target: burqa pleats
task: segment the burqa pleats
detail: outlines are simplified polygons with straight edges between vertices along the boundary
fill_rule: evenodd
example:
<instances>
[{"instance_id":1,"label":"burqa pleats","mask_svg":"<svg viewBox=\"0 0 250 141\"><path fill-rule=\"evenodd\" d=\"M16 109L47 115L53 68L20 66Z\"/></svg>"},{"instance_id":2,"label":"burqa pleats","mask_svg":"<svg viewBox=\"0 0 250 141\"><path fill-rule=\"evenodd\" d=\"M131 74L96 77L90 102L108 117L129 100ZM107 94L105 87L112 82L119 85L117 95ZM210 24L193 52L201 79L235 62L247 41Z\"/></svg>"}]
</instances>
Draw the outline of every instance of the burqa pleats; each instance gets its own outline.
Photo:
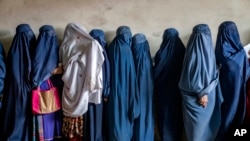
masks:
<instances>
[{"instance_id":1,"label":"burqa pleats","mask_svg":"<svg viewBox=\"0 0 250 141\"><path fill-rule=\"evenodd\" d=\"M220 89L219 84L219 75L218 71L216 67L216 61L209 27L205 24L200 24L195 26L188 42L183 62L183 66L179 83L183 104L183 118L186 135L188 141L213 141L215 138L219 129L220 123L220 105L223 99L222 98ZM206 107L202 107L199 103L200 98L205 95L207 95L209 101Z\"/></svg>"},{"instance_id":2,"label":"burqa pleats","mask_svg":"<svg viewBox=\"0 0 250 141\"><path fill-rule=\"evenodd\" d=\"M90 103L88 107L87 118L86 122L87 126L86 132L87 138L88 141L101 141L105 140L104 137L103 131L104 127L102 126L106 123L103 122L105 117L104 114L104 102L102 99L102 103L98 104L94 104ZM94 39L98 41L103 48L103 54L105 59L102 67L103 71L102 70L103 76L103 90L102 95L103 99L108 97L110 90L110 80L109 61L107 56L106 49L107 44L104 33L102 30L98 29L94 29L92 30L91 30L90 34Z\"/></svg>"},{"instance_id":3,"label":"burqa pleats","mask_svg":"<svg viewBox=\"0 0 250 141\"><path fill-rule=\"evenodd\" d=\"M0 117L1 115L2 103L3 93L5 81L6 73L6 54L4 49L1 43L0 44Z\"/></svg>"},{"instance_id":4,"label":"burqa pleats","mask_svg":"<svg viewBox=\"0 0 250 141\"><path fill-rule=\"evenodd\" d=\"M136 141L153 141L154 139L154 120L153 99L153 80L152 63L150 51L149 44L144 34L142 34L138 33L133 36L132 40L132 44L131 48L134 60L135 67L139 92L140 110L140 114L139 118L136 119L134 123L133 140Z\"/></svg>"},{"instance_id":5,"label":"burqa pleats","mask_svg":"<svg viewBox=\"0 0 250 141\"><path fill-rule=\"evenodd\" d=\"M220 130L218 135L218 139L222 141L227 140L230 135L232 136L235 129L242 125L244 121L245 112L246 108L246 94L245 90L246 82L248 78L248 74L249 68L248 61L245 52L241 43L239 35L238 30L235 23L231 21L226 21L220 24L217 37L215 53L216 53L216 60L217 64L221 66L220 73L220 80L221 88L224 100L221 109L222 120Z\"/></svg>"},{"instance_id":6,"label":"burqa pleats","mask_svg":"<svg viewBox=\"0 0 250 141\"><path fill-rule=\"evenodd\" d=\"M133 124L134 120L138 117L140 113L140 109L139 98L135 67L131 50L132 34L130 28L127 26L120 26L116 32L116 36L113 40L108 48L108 55L110 63L110 72L111 76L110 85L110 93L107 104L108 104L107 110L108 118L108 141L130 141L132 137L133 131Z\"/></svg>"},{"instance_id":7,"label":"burqa pleats","mask_svg":"<svg viewBox=\"0 0 250 141\"><path fill-rule=\"evenodd\" d=\"M32 84L35 88L39 86L41 90L47 90L51 87L48 83L48 81L52 76L53 78L52 73L53 71L57 66L59 62L58 51L59 51L59 47L57 39L57 36L53 26L49 25L45 25L40 28L40 33L37 40L37 44L33 59L32 60ZM49 141L54 140L54 138L58 138L62 137L61 126L62 114L60 110L55 112L47 114L39 115L33 115L33 136L40 137L38 138L33 137L33 140L42 140L43 136L44 140ZM52 83L54 87L58 87L56 85ZM39 123L43 123L39 125Z\"/></svg>"},{"instance_id":8,"label":"burqa pleats","mask_svg":"<svg viewBox=\"0 0 250 141\"><path fill-rule=\"evenodd\" d=\"M2 112L2 116L1 125L2 131L0 137L2 141L30 141L32 138L32 124L31 101L31 88L30 84L31 80L31 57L35 47L36 43L35 35L28 24L19 24L16 29L16 35L15 35L10 49L7 58L7 65L6 82L4 90L4 94Z\"/></svg>"},{"instance_id":9,"label":"burqa pleats","mask_svg":"<svg viewBox=\"0 0 250 141\"><path fill-rule=\"evenodd\" d=\"M162 141L181 141L182 137L183 126L182 111L182 102L181 95L180 91L178 87L178 83L180 78L185 50L185 48L178 34L177 30L173 28L169 28L164 31L163 40L161 44L160 48L157 52L155 58L154 74L155 84L155 92L157 99L157 108L158 128L160 137Z\"/></svg>"}]
</instances>

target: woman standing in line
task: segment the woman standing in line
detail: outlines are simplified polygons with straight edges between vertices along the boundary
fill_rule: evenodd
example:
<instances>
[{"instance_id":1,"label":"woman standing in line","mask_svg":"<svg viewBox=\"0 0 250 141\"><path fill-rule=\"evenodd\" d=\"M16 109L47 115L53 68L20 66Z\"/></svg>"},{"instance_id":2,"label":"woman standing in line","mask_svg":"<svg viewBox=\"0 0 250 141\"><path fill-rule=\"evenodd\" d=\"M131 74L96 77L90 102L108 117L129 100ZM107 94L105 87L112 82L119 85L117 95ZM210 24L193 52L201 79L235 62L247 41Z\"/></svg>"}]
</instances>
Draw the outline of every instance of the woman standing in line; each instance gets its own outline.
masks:
<instances>
[{"instance_id":1,"label":"woman standing in line","mask_svg":"<svg viewBox=\"0 0 250 141\"><path fill-rule=\"evenodd\" d=\"M96 40L99 42L103 49L104 62L102 68L103 78L103 82L102 99L100 104L89 103L88 107L88 111L86 115L87 119L86 123L87 125L86 133L87 135L87 141L105 141L106 134L105 133L107 129L106 130L105 116L106 112L105 111L106 101L104 101L108 98L110 91L110 73L109 68L110 70L109 62L106 51L106 48L107 44L103 30L99 29L92 29L89 34Z\"/></svg>"},{"instance_id":2,"label":"woman standing in line","mask_svg":"<svg viewBox=\"0 0 250 141\"><path fill-rule=\"evenodd\" d=\"M35 35L28 24L19 24L16 29L16 34L14 37L10 50L9 50L6 62L7 69L3 101L1 122L1 126L0 141L28 141L32 140L32 122L31 99L31 84L30 86L31 79L31 75L32 61L31 59L35 49L36 45L36 40Z\"/></svg>"},{"instance_id":3,"label":"woman standing in line","mask_svg":"<svg viewBox=\"0 0 250 141\"><path fill-rule=\"evenodd\" d=\"M140 111L138 88L136 77L136 74L134 62L131 50L132 36L131 29L127 26L120 26L116 32L116 36L111 43L108 48L108 55L110 63L110 71L111 75L110 82L110 94L108 98L107 107L108 137L108 141L131 141L133 134L133 128L134 120L139 117Z\"/></svg>"},{"instance_id":4,"label":"woman standing in line","mask_svg":"<svg viewBox=\"0 0 250 141\"><path fill-rule=\"evenodd\" d=\"M183 104L183 118L186 135L188 141L211 141L215 140L220 124L221 120L220 111L220 107L222 100L221 92L219 85L219 74L216 65L216 60L209 27L205 24L197 24L193 29L193 31L189 39L187 46L183 63L183 67L179 83Z\"/></svg>"},{"instance_id":5,"label":"woman standing in line","mask_svg":"<svg viewBox=\"0 0 250 141\"><path fill-rule=\"evenodd\" d=\"M140 33L138 33L133 36L132 40L132 44L131 48L134 60L135 67L139 91L140 109L140 114L139 118L136 119L134 123L133 140L136 141L153 141L154 139L154 120L153 99L153 86L154 88L153 77L152 63L149 44L144 34Z\"/></svg>"},{"instance_id":6,"label":"woman standing in line","mask_svg":"<svg viewBox=\"0 0 250 141\"><path fill-rule=\"evenodd\" d=\"M181 141L182 137L183 128L182 107L182 102L181 95L180 91L178 87L178 83L180 78L185 50L185 48L180 38L179 39L179 34L177 30L173 28L169 28L164 31L163 38L160 48L157 52L155 58L154 74L155 88L155 92L157 100L157 110L158 128L160 135L162 141Z\"/></svg>"},{"instance_id":7,"label":"woman standing in line","mask_svg":"<svg viewBox=\"0 0 250 141\"><path fill-rule=\"evenodd\" d=\"M63 134L68 138L73 141L81 141L86 139L86 113L88 109L88 103L100 104L102 99L102 90L103 86L102 77L102 66L104 61L103 50L100 44L94 38L90 36L86 29L80 24L74 23L69 23L66 27L64 35L63 41L59 49L60 62L62 63L63 70L63 74L62 79L64 83L62 95L62 108L64 117L63 118Z\"/></svg>"},{"instance_id":8,"label":"woman standing in line","mask_svg":"<svg viewBox=\"0 0 250 141\"><path fill-rule=\"evenodd\" d=\"M241 43L240 38L237 27L235 23L231 21L225 21L219 26L217 38L215 51L217 64L221 66L220 73L220 80L221 88L224 100L221 107L221 114L222 118L221 121L221 125L217 139L221 141L228 140L232 137L234 132L236 128L240 128L244 122L246 106L246 83L249 76L249 65L246 54Z\"/></svg>"}]
</instances>

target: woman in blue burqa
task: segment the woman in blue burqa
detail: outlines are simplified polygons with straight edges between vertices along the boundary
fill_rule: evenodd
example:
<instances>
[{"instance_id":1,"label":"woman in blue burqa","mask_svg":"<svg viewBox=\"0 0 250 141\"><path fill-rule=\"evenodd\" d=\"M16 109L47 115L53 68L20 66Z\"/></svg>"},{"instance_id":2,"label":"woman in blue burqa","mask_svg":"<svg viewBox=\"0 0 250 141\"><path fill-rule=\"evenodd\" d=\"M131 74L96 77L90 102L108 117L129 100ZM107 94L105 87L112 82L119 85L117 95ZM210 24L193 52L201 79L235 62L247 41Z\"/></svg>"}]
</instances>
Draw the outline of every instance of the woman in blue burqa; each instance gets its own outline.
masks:
<instances>
[{"instance_id":1,"label":"woman in blue burqa","mask_svg":"<svg viewBox=\"0 0 250 141\"><path fill-rule=\"evenodd\" d=\"M152 63L149 44L144 34L138 33L133 36L132 40L132 44L131 48L134 60L135 67L137 78L137 80L139 91L140 110L140 114L139 118L136 119L134 123L134 133L133 140L136 141L153 141L154 139L154 120L153 99L153 80Z\"/></svg>"},{"instance_id":2,"label":"woman in blue burqa","mask_svg":"<svg viewBox=\"0 0 250 141\"><path fill-rule=\"evenodd\" d=\"M93 38L99 42L103 49L104 62L102 67L103 79L103 84L102 97L103 99L101 103L99 104L97 104L89 103L88 110L87 114L86 112L87 120L86 118L87 125L86 130L87 140L90 141L104 141L105 139L105 135L104 133L106 132L104 128L105 122L103 122L105 118L104 111L105 101L107 98L110 92L110 69L108 57L106 52L106 48L107 44L103 30L99 29L94 29L90 31L90 34Z\"/></svg>"},{"instance_id":3,"label":"woman in blue burqa","mask_svg":"<svg viewBox=\"0 0 250 141\"><path fill-rule=\"evenodd\" d=\"M16 29L16 35L15 35L7 57L7 69L5 85L4 92L1 122L1 127L0 141L30 141L32 138L32 123L31 100L31 84L30 86L31 78L31 70L32 66L31 57L36 45L36 40L35 36L33 32L28 24L19 24Z\"/></svg>"},{"instance_id":4,"label":"woman in blue burqa","mask_svg":"<svg viewBox=\"0 0 250 141\"><path fill-rule=\"evenodd\" d=\"M157 114L158 124L157 122L160 137L162 141L180 141L182 138L183 125L182 110L182 103L181 94L178 85L181 73L184 55L185 53L185 48L180 38L179 39L179 34L177 30L173 28L169 28L164 31L163 38L160 48L157 52L155 56L155 63L154 70L155 92L157 100Z\"/></svg>"},{"instance_id":5,"label":"woman in blue burqa","mask_svg":"<svg viewBox=\"0 0 250 141\"><path fill-rule=\"evenodd\" d=\"M57 37L56 33L53 26L49 25L45 25L40 28L40 33L37 40L37 44L34 55L32 61L32 71L31 75L32 79L32 87L36 90L38 86L42 90L49 90L51 86L58 87L57 84L60 84L61 80L57 77L52 75L59 73L57 72L56 71L58 66L59 60L58 54L59 48ZM37 115L33 115L33 141L38 141L42 140L51 141L58 139L62 137L61 126L62 113L61 110L59 110L52 113ZM51 84L47 81L51 81L52 86L49 85Z\"/></svg>"},{"instance_id":6,"label":"woman in blue burqa","mask_svg":"<svg viewBox=\"0 0 250 141\"><path fill-rule=\"evenodd\" d=\"M221 113L222 117L221 121L221 125L218 136L218 140L224 141L229 139L229 137L233 137L233 134L236 128L240 128L244 121L245 112L246 108L246 82L249 76L249 66L246 54L241 43L239 34L235 23L231 21L224 21L219 27L217 38L215 51L217 64L221 66L220 73L220 80L221 88L224 100L224 101L221 107Z\"/></svg>"},{"instance_id":7,"label":"woman in blue burqa","mask_svg":"<svg viewBox=\"0 0 250 141\"><path fill-rule=\"evenodd\" d=\"M108 48L108 55L110 63L110 72L111 76L110 81L110 94L108 98L107 108L107 112L108 118L107 116L108 128L108 141L131 141L133 133L133 128L134 120L138 117L140 113L138 88L137 84L135 67L133 58L131 50L132 34L130 28L127 26L120 26L116 32L116 36L113 40Z\"/></svg>"},{"instance_id":8,"label":"woman in blue burqa","mask_svg":"<svg viewBox=\"0 0 250 141\"><path fill-rule=\"evenodd\" d=\"M215 138L219 129L221 119L220 112L220 107L222 100L221 92L219 85L219 74L216 65L216 60L209 27L205 24L199 24L193 27L193 31L189 39L186 50L183 62L183 66L179 83L183 104L183 118L186 135L188 141L213 141Z\"/></svg>"},{"instance_id":9,"label":"woman in blue burqa","mask_svg":"<svg viewBox=\"0 0 250 141\"><path fill-rule=\"evenodd\" d=\"M0 118L1 116L2 101L3 97L3 90L5 85L3 84L5 84L6 70L6 54L4 49L1 43L0 44Z\"/></svg>"}]
</instances>

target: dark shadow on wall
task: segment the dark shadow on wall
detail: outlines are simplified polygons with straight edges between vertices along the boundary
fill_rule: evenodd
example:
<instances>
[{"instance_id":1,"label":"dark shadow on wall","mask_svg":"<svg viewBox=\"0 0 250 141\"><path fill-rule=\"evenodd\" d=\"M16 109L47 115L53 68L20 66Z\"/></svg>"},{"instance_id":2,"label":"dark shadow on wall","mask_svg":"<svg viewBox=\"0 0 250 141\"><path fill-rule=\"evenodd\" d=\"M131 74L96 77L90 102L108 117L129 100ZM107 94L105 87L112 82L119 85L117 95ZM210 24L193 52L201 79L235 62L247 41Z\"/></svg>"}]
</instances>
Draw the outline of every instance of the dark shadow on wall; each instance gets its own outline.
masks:
<instances>
[{"instance_id":1,"label":"dark shadow on wall","mask_svg":"<svg viewBox=\"0 0 250 141\"><path fill-rule=\"evenodd\" d=\"M12 43L12 41L14 37L14 35L11 35L11 32L6 30L0 30L0 41L2 44L4 48L6 55L7 55Z\"/></svg>"},{"instance_id":2,"label":"dark shadow on wall","mask_svg":"<svg viewBox=\"0 0 250 141\"><path fill-rule=\"evenodd\" d=\"M114 31L104 31L104 32L108 46L109 46L112 41L115 37L116 36L116 32Z\"/></svg>"},{"instance_id":3,"label":"dark shadow on wall","mask_svg":"<svg viewBox=\"0 0 250 141\"><path fill-rule=\"evenodd\" d=\"M186 34L180 37L186 49L188 42L188 41L191 35L191 32L190 34Z\"/></svg>"},{"instance_id":4,"label":"dark shadow on wall","mask_svg":"<svg viewBox=\"0 0 250 141\"><path fill-rule=\"evenodd\" d=\"M59 46L60 46L63 40L64 32L65 29L63 28L55 28L56 34L57 34L58 42Z\"/></svg>"},{"instance_id":5,"label":"dark shadow on wall","mask_svg":"<svg viewBox=\"0 0 250 141\"><path fill-rule=\"evenodd\" d=\"M243 43L242 41L243 46L244 46L250 43L250 29L244 31L243 32L240 36L242 36L239 38L241 38L245 37L243 38L247 40Z\"/></svg>"}]
</instances>

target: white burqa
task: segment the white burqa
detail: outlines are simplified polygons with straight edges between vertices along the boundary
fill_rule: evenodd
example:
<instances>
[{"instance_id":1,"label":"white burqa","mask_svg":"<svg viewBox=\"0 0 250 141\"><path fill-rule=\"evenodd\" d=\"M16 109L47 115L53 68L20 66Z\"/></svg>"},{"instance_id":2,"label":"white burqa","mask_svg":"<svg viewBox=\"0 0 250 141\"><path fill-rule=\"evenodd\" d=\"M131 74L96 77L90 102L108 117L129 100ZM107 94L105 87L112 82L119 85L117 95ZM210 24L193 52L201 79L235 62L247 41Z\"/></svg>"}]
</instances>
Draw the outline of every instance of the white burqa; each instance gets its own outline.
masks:
<instances>
[{"instance_id":1,"label":"white burqa","mask_svg":"<svg viewBox=\"0 0 250 141\"><path fill-rule=\"evenodd\" d=\"M78 117L83 115L87 111L88 107L88 103L93 103L97 104L101 103L102 89L102 65L104 61L103 50L100 44L93 38L89 34L83 26L79 24L73 23L69 23L65 29L63 41L61 45L59 50L60 62L62 63L64 71L63 74L62 79L64 83L62 95L62 108L64 116L74 117Z\"/></svg>"}]
</instances>

